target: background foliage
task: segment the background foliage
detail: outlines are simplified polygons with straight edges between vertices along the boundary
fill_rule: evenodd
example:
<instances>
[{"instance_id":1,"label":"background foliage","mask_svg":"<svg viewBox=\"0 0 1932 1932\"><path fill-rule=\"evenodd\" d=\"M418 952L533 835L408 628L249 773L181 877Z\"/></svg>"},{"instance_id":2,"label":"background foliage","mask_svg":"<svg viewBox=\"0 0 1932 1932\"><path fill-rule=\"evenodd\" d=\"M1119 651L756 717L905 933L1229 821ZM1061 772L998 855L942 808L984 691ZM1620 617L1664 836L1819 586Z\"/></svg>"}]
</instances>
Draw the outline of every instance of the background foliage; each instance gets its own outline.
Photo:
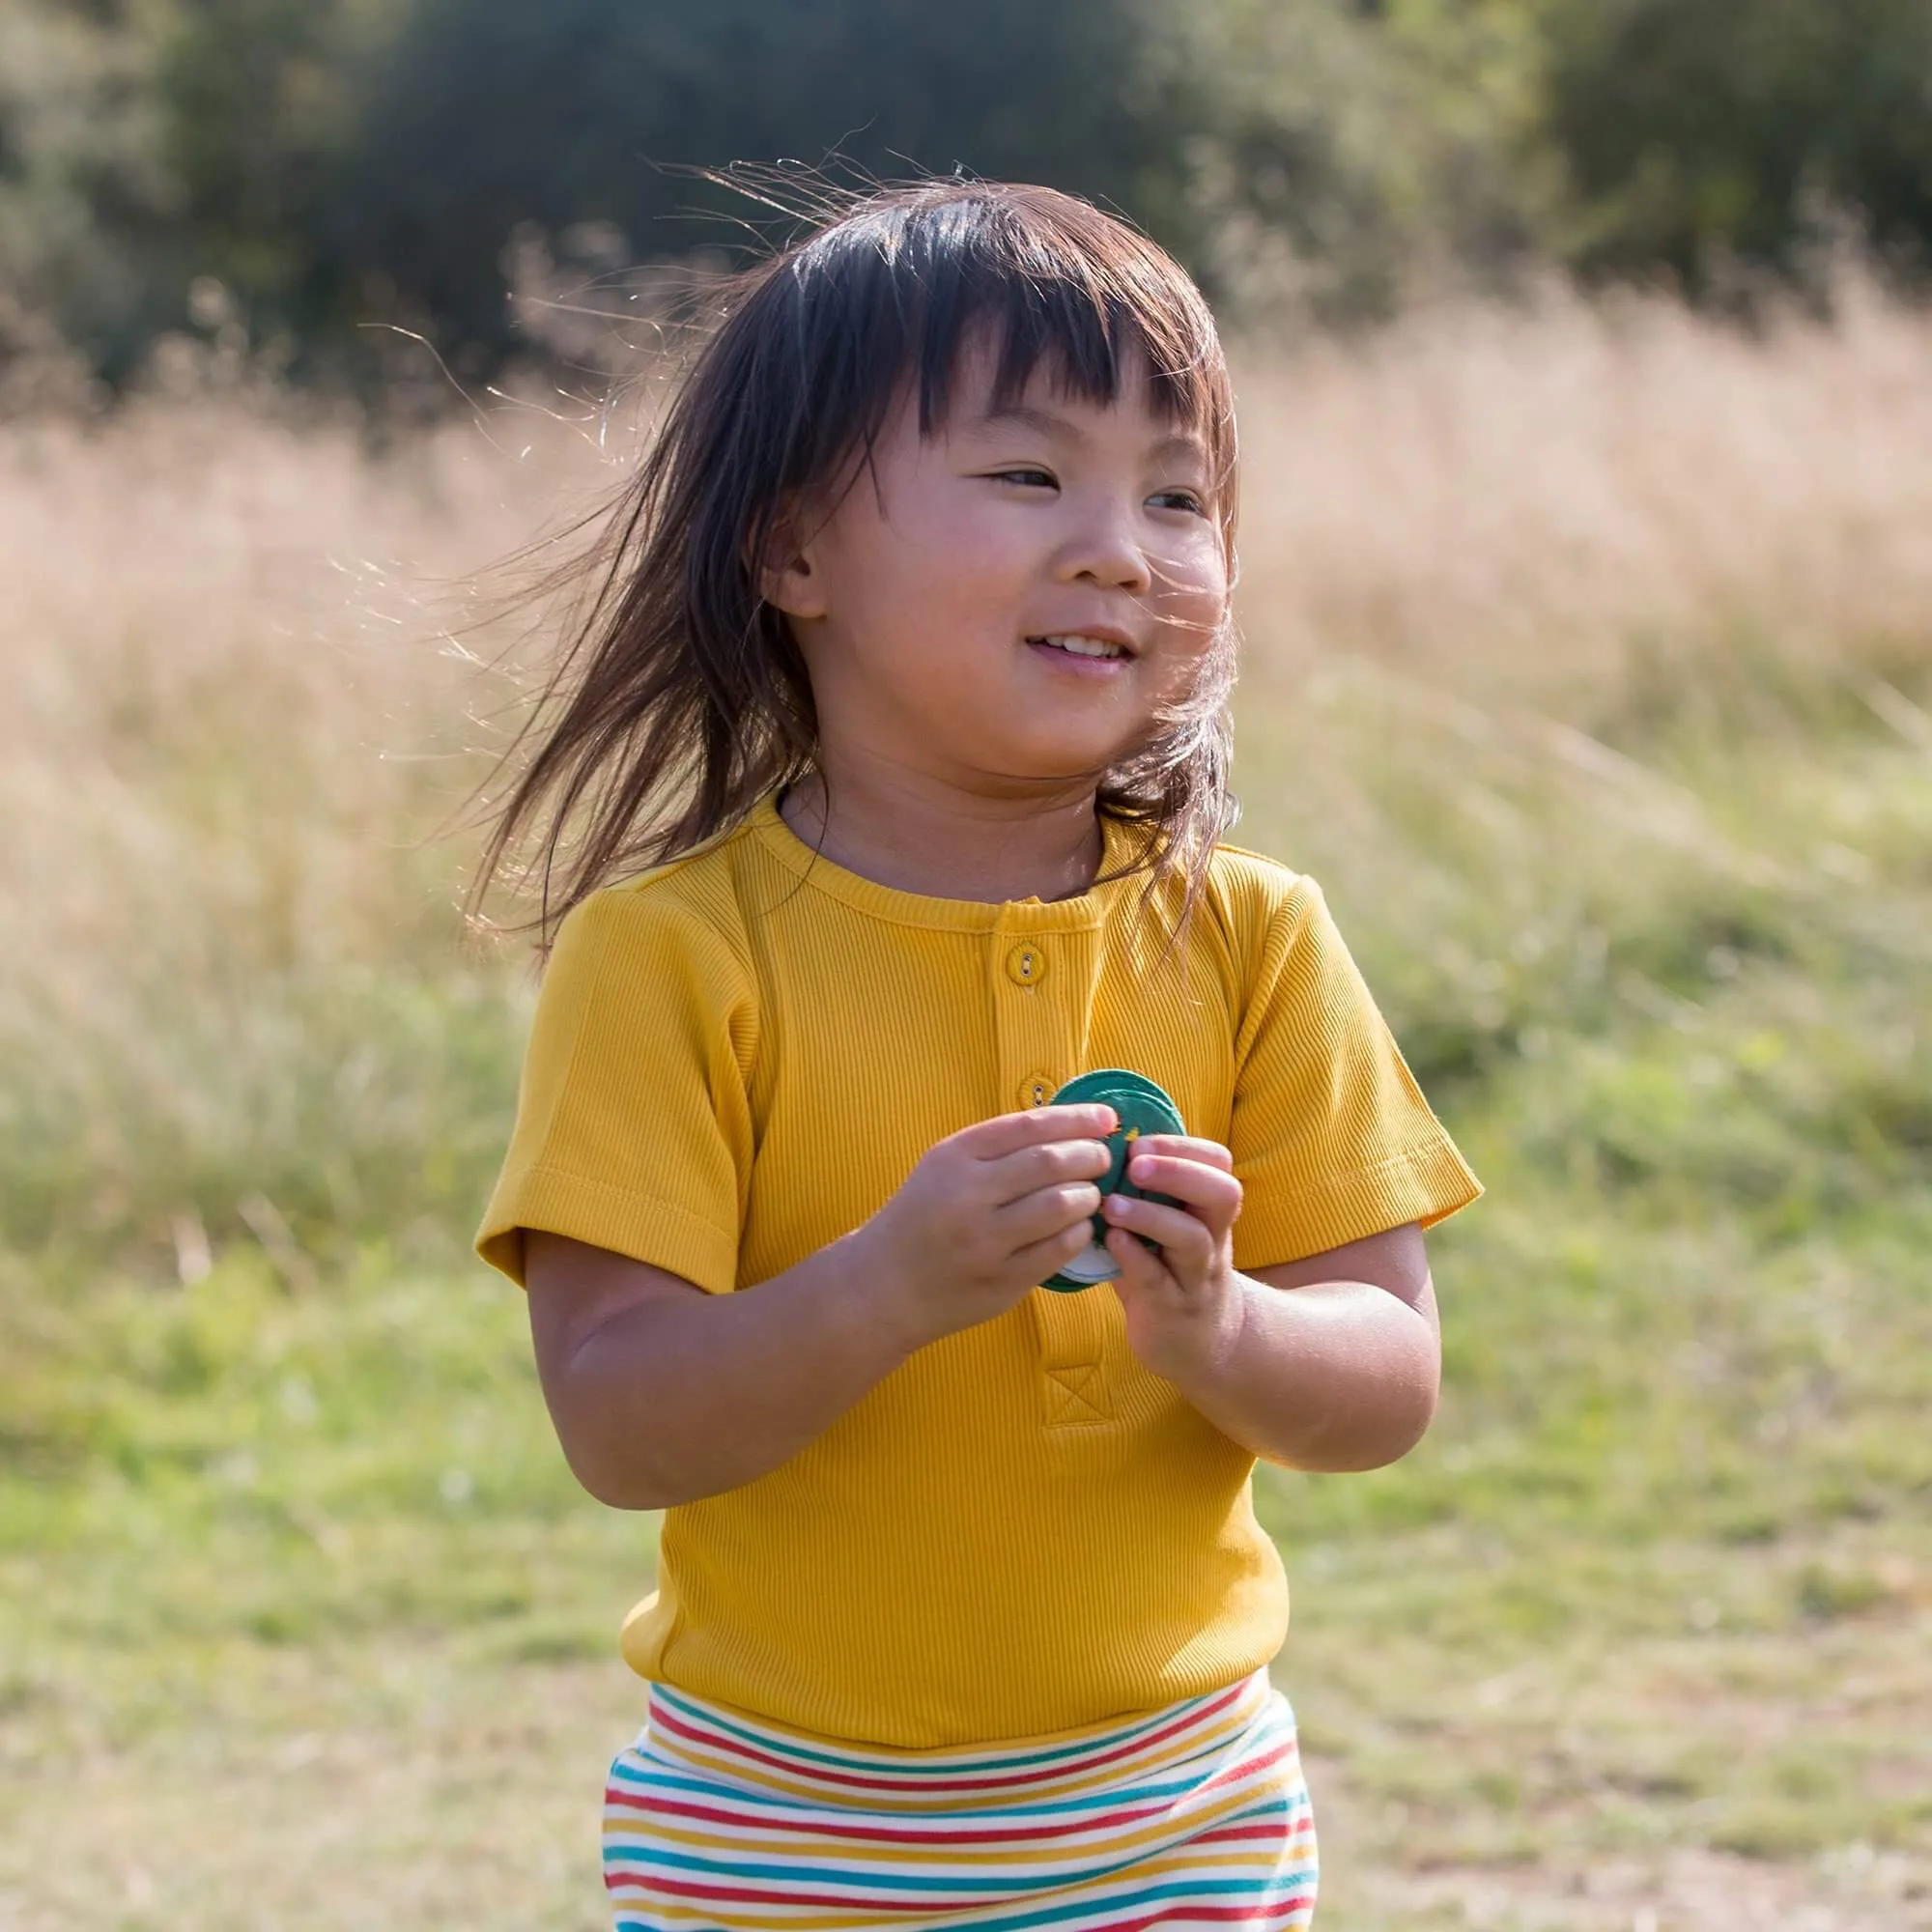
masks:
<instances>
[{"instance_id":1,"label":"background foliage","mask_svg":"<svg viewBox=\"0 0 1932 1932\"><path fill-rule=\"evenodd\" d=\"M383 343L355 324L390 320L425 330L467 372L487 370L518 346L504 250L518 233L552 249L566 282L741 242L750 207L678 170L842 156L877 176L951 169L1046 180L1113 201L1186 256L1225 305L1358 318L1446 278L1492 286L1552 262L1597 276L1672 275L1698 292L1814 275L1820 245L1858 226L1901 272L1917 273L1932 215L1932 14L1920 0L1209 0L1179 10L1137 0L975 0L943 9L894 0L0 0L0 351L66 341L87 368L121 384L166 330L232 328L306 376L371 373Z\"/></svg>"}]
</instances>

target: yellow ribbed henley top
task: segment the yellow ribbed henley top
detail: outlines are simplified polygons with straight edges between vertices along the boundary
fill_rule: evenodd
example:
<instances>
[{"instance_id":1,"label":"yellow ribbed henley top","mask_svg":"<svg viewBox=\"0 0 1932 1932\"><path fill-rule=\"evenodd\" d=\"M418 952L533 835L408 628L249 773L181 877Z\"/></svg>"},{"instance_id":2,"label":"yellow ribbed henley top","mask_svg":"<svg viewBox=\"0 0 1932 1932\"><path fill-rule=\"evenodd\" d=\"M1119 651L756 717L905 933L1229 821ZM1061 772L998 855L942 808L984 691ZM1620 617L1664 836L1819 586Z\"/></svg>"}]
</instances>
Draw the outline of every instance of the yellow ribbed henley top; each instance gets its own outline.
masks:
<instances>
[{"instance_id":1,"label":"yellow ribbed henley top","mask_svg":"<svg viewBox=\"0 0 1932 1932\"><path fill-rule=\"evenodd\" d=\"M1206 894L1177 952L1134 876L1058 902L968 903L889 890L815 856L767 801L738 829L639 880L594 894L564 920L537 1005L512 1144L477 1239L485 1260L521 1281L523 1228L548 1229L671 1270L711 1293L750 1292L875 1213L932 1143L977 1121L1041 1102L1073 1074L1102 1065L1140 1069L1174 1096L1190 1130L1228 1144L1246 1192L1234 1257L1243 1270L1301 1258L1406 1222L1432 1223L1474 1199L1480 1187L1427 1107L1309 878L1232 846L1216 850ZM1041 1735L1155 1707L1227 1685L1273 1657L1287 1630L1287 1581L1251 1507L1251 1458L1129 1353L1118 1297L1104 1286L1070 1295L1037 1290L1007 1315L924 1347L781 1467L735 1491L666 1513L656 1591L627 1620L623 1653L641 1674L825 1737L917 1747ZM1123 862L1132 833L1109 824L1105 871Z\"/></svg>"}]
</instances>

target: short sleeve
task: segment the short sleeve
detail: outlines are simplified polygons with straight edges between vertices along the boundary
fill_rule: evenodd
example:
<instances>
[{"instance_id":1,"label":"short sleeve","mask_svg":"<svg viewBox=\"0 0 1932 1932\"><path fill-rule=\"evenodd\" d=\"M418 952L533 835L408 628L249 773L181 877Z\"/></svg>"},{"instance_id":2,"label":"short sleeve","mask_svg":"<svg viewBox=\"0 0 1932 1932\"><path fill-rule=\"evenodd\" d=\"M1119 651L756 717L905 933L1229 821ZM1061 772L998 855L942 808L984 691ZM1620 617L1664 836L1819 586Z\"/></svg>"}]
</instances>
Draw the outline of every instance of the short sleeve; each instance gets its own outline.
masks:
<instances>
[{"instance_id":1,"label":"short sleeve","mask_svg":"<svg viewBox=\"0 0 1932 1932\"><path fill-rule=\"evenodd\" d=\"M732 1290L753 1150L746 1076L756 1040L756 1012L750 979L724 940L691 910L658 891L618 888L590 896L563 921L540 990L521 1082L517 1116L506 1159L475 1240L480 1257L520 1284L524 1281L524 1230L535 1229L574 1237L668 1270L713 1293Z\"/></svg>"},{"instance_id":2,"label":"short sleeve","mask_svg":"<svg viewBox=\"0 0 1932 1932\"><path fill-rule=\"evenodd\" d=\"M1230 1146L1245 1198L1235 1231L1235 1265L1252 1269L1305 1258L1411 1221L1429 1227L1479 1197L1482 1188L1424 1099L1312 879L1298 876L1270 918L1237 1035Z\"/></svg>"}]
</instances>

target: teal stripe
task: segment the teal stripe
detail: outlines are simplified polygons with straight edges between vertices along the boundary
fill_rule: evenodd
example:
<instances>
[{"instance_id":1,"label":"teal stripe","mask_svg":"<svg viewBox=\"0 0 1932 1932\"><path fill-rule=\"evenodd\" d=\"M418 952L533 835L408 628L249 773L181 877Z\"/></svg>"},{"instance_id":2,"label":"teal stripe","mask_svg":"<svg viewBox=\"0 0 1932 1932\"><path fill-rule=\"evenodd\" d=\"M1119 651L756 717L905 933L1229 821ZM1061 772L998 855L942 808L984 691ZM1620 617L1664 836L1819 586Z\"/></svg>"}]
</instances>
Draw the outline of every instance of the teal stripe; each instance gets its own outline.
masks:
<instances>
[{"instance_id":1,"label":"teal stripe","mask_svg":"<svg viewBox=\"0 0 1932 1932\"><path fill-rule=\"evenodd\" d=\"M972 1819L1009 1818L1042 1820L1069 1812L1106 1809L1122 1804L1182 1796L1198 1788L1198 1776L1161 1784L1127 1783L1103 1793L1019 1805L1002 1806L974 1804L949 1811L883 1813L896 1823L914 1823L926 1818ZM710 1782L663 1771L649 1772L627 1766L621 1759L611 1767L611 1779L640 1790L663 1789L709 1798L729 1805L760 1805L795 1813L826 1809L822 1803L762 1794L750 1787ZM842 1807L864 1811L873 1807Z\"/></svg>"},{"instance_id":2,"label":"teal stripe","mask_svg":"<svg viewBox=\"0 0 1932 1932\"><path fill-rule=\"evenodd\" d=\"M1080 1903L1069 1902L989 1918L954 1920L959 1932L1033 1932L1039 1927L1109 1924L1124 1914L1161 1903L1187 1903L1201 1900L1211 1891L1225 1891L1219 1882L1180 1880ZM1256 1890L1255 1903L1272 1907L1304 1890L1312 1902L1319 1879L1316 1865L1305 1864L1273 1875ZM627 1915L615 1919L617 1932L657 1932L663 1921Z\"/></svg>"},{"instance_id":3,"label":"teal stripe","mask_svg":"<svg viewBox=\"0 0 1932 1932\"><path fill-rule=\"evenodd\" d=\"M695 1703L666 1686L654 1683L651 1690L686 1718L767 1749L838 1769L879 1772L915 1779L924 1776L955 1776L964 1772L993 1772L1033 1767L1107 1750L1192 1716L1232 1686L1159 1711L1138 1724L1095 1737L1083 1744L1057 1747L1041 1751L992 1758L957 1757L935 1763L907 1764L847 1752L811 1750L776 1735L722 1718L714 1707Z\"/></svg>"},{"instance_id":4,"label":"teal stripe","mask_svg":"<svg viewBox=\"0 0 1932 1932\"><path fill-rule=\"evenodd\" d=\"M935 1874L897 1876L890 1868L859 1869L794 1861L772 1863L717 1860L694 1854L640 1848L608 1863L661 1867L718 1879L741 1881L781 1881L794 1886L843 1886L877 1894L895 1890L910 1899L933 1895L1014 1890L1016 1871L985 1877ZM1262 1879L1200 1878L1150 1889L1150 1896L1196 1895L1232 1896L1257 1894L1279 1887L1279 1873ZM1056 1888L1097 1884L1142 1861L1144 1854L1137 1851L1128 1858L1087 1869L1055 1870L1049 1881Z\"/></svg>"},{"instance_id":5,"label":"teal stripe","mask_svg":"<svg viewBox=\"0 0 1932 1932\"><path fill-rule=\"evenodd\" d=\"M1086 1924L1102 1926L1115 1922L1122 1914L1163 1902L1189 1903L1222 1888L1217 1881L1177 1881L1097 1900L1041 1908L1000 1917L958 1921L958 1932L1031 1932L1031 1928ZM1305 1888L1312 1901L1318 1873L1312 1865L1273 1875L1264 1883L1255 1902L1272 1907Z\"/></svg>"}]
</instances>

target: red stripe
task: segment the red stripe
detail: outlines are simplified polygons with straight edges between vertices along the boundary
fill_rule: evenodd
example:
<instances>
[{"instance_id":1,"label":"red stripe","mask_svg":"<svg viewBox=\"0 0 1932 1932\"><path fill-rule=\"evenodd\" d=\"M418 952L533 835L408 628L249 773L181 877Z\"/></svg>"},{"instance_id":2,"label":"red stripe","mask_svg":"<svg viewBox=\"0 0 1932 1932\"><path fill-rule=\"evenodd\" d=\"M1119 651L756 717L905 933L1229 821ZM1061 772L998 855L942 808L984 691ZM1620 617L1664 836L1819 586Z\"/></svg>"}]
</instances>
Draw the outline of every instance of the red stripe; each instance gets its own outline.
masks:
<instances>
[{"instance_id":1,"label":"red stripe","mask_svg":"<svg viewBox=\"0 0 1932 1932\"><path fill-rule=\"evenodd\" d=\"M1221 1828L1211 1832L1198 1833L1183 1841L1186 1847L1265 1841L1285 1843L1297 1834L1292 1827L1285 1827L1281 1821L1262 1821L1254 1824Z\"/></svg>"},{"instance_id":2,"label":"red stripe","mask_svg":"<svg viewBox=\"0 0 1932 1932\"><path fill-rule=\"evenodd\" d=\"M1002 1789L1020 1784L1071 1776L1165 1741L1216 1715L1245 1688L1239 1682L1219 1695L1214 1702L1164 1728L1107 1750L1028 1772L956 1779L926 1778L907 1773L880 1778L832 1772L761 1751L727 1735L696 1729L668 1713L653 1699L651 1718L683 1738L711 1743L725 1753L781 1769L803 1777L888 1790Z\"/></svg>"},{"instance_id":3,"label":"red stripe","mask_svg":"<svg viewBox=\"0 0 1932 1932\"><path fill-rule=\"evenodd\" d=\"M1314 1906L1316 1895L1313 1890L1294 1894L1276 1904L1264 1907L1170 1904L1151 1917L1109 1927L1109 1932L1147 1932L1147 1928L1159 1927L1177 1923L1256 1923L1258 1911L1263 1923L1284 1920Z\"/></svg>"},{"instance_id":4,"label":"red stripe","mask_svg":"<svg viewBox=\"0 0 1932 1932\"><path fill-rule=\"evenodd\" d=\"M979 1830L837 1824L817 1817L806 1823L773 1820L752 1807L736 1810L707 1806L691 1801L649 1795L635 1795L612 1784L606 1791L606 1806L640 1813L683 1817L729 1826L768 1824L775 1831L885 1843L921 1844L977 1844L1017 1842L1064 1836L1135 1823L1172 1808L1166 1801L1120 1811L1035 1826ZM1285 1743L1248 1760L1224 1777L1200 1786L1190 1797L1212 1792L1215 1785L1273 1768L1293 1749ZM1197 1834L1188 1842L1205 1842L1210 1834Z\"/></svg>"},{"instance_id":5,"label":"red stripe","mask_svg":"<svg viewBox=\"0 0 1932 1932\"><path fill-rule=\"evenodd\" d=\"M690 1741L708 1745L727 1754L815 1781L872 1790L908 1791L1006 1790L1027 1784L1073 1776L1155 1746L1215 1716L1244 1691L1244 1680L1229 1688L1213 1702L1166 1727L1109 1749L1033 1771L977 1777L930 1778L906 1775L879 1777L835 1772L816 1766L802 1766L793 1761L751 1747L736 1739L699 1730L674 1717L654 1698L650 1707L650 1723Z\"/></svg>"},{"instance_id":6,"label":"red stripe","mask_svg":"<svg viewBox=\"0 0 1932 1932\"><path fill-rule=\"evenodd\" d=\"M707 1901L725 1901L736 1904L777 1904L798 1906L822 1906L847 1910L870 1910L902 1915L911 1908L905 1894L869 1898L849 1893L822 1895L797 1889L773 1890L700 1884L647 1872L641 1895L646 1899L663 1895ZM607 1873L607 1886L614 1892L618 1888L618 1875ZM988 1905L999 1906L1001 1901L987 1901Z\"/></svg>"},{"instance_id":7,"label":"red stripe","mask_svg":"<svg viewBox=\"0 0 1932 1932\"><path fill-rule=\"evenodd\" d=\"M1312 1891L1294 1894L1282 1903L1268 1906L1242 1905L1215 1906L1167 1902L1151 1917L1109 1923L1108 1932L1143 1932L1179 1923L1235 1923L1251 1925L1285 1920L1313 1906L1316 1894Z\"/></svg>"},{"instance_id":8,"label":"red stripe","mask_svg":"<svg viewBox=\"0 0 1932 1932\"><path fill-rule=\"evenodd\" d=\"M697 1885L651 1874L648 1881L652 1890L640 1893L646 1903L654 1894L708 1902L814 1906L905 1914L914 1904L903 1896L870 1900L846 1894L823 1896L796 1890L774 1891ZM1271 1906L1189 1904L1167 1901L1150 1917L1112 1922L1107 1932L1144 1932L1174 1923L1253 1923L1284 1920L1314 1904L1315 1892L1306 1890ZM1024 1907L1023 1895L1007 1901L985 1900L977 1902L991 1912ZM607 1873L607 1886L613 1893L618 1889L618 1876Z\"/></svg>"}]
</instances>

